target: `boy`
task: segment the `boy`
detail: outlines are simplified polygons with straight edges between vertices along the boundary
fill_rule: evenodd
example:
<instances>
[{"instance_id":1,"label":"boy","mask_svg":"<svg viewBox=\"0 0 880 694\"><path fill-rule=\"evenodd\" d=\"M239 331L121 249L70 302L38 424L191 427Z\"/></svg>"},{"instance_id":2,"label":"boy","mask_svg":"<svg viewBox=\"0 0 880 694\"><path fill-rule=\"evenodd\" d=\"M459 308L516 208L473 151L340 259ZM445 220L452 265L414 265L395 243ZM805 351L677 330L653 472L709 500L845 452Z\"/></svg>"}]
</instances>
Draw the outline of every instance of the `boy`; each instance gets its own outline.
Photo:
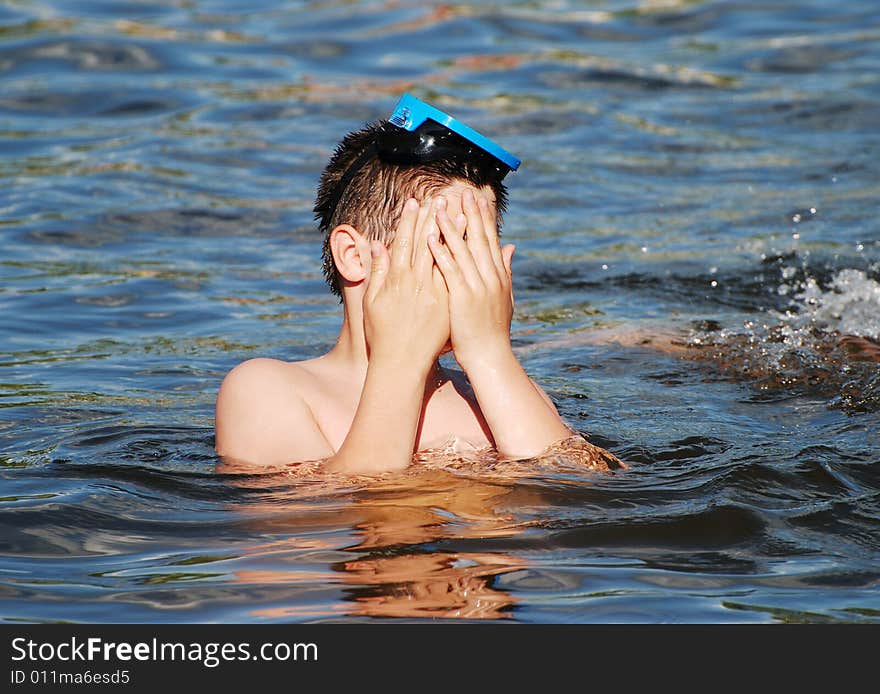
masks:
<instances>
[{"instance_id":1,"label":"boy","mask_svg":"<svg viewBox=\"0 0 880 694\"><path fill-rule=\"evenodd\" d=\"M502 458L534 457L574 437L546 393L525 374L510 348L510 326L513 308L511 273L512 245L500 247L497 222L507 203L503 177L520 162L496 144L438 110L405 94L390 118L345 136L321 176L315 210L324 238L324 271L332 291L342 298L344 318L337 344L322 357L294 363L253 358L232 369L221 385L216 408L216 448L226 464L268 469L297 462L321 460L325 470L364 474L401 470L410 465L415 452L437 448L460 452L494 447ZM612 454L575 437L581 458L602 469L620 464ZM464 373L443 369L437 359L450 348Z\"/></svg>"}]
</instances>

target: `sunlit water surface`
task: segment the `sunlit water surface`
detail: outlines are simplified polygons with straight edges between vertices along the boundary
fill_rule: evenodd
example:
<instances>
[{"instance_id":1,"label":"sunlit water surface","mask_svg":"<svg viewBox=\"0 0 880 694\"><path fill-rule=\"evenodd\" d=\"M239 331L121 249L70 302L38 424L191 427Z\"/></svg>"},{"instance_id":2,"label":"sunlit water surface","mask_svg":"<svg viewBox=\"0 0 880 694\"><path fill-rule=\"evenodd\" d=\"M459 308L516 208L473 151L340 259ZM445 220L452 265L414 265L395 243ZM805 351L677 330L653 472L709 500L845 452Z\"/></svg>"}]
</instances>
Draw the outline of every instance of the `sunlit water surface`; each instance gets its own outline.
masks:
<instances>
[{"instance_id":1,"label":"sunlit water surface","mask_svg":"<svg viewBox=\"0 0 880 694\"><path fill-rule=\"evenodd\" d=\"M880 621L880 369L880 235L877 222L880 130L880 6L875 0L524 2L489 3L43 0L8 0L0 4L0 617L7 621L237 622L449 618L544 622L666 622ZM214 473L213 405L220 379L231 366L254 355L296 360L322 353L334 342L342 313L320 277L320 244L310 212L317 176L341 134L388 113L404 89L430 100L501 142L525 161L514 176L504 235L516 243L514 344L529 374L542 383L572 426L630 463L628 471L599 475L562 461L506 466L436 464L373 481Z\"/></svg>"}]
</instances>

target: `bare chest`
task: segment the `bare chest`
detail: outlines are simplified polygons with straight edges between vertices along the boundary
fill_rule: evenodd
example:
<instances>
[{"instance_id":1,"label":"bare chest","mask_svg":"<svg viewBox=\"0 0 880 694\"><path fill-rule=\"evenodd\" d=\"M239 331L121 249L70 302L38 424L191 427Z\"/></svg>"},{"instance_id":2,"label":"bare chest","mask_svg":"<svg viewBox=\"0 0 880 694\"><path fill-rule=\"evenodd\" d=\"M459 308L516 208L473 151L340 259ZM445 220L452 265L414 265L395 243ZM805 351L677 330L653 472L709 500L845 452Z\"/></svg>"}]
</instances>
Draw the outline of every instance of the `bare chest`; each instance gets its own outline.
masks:
<instances>
[{"instance_id":1,"label":"bare chest","mask_svg":"<svg viewBox=\"0 0 880 694\"><path fill-rule=\"evenodd\" d=\"M457 388L452 382L448 382L433 392L423 405L417 431L417 450L454 447L459 448L483 448L493 445L487 434L488 430L478 405L470 392ZM309 404L327 441L335 451L339 450L352 424L358 404L358 398L342 398L328 392L313 395Z\"/></svg>"}]
</instances>

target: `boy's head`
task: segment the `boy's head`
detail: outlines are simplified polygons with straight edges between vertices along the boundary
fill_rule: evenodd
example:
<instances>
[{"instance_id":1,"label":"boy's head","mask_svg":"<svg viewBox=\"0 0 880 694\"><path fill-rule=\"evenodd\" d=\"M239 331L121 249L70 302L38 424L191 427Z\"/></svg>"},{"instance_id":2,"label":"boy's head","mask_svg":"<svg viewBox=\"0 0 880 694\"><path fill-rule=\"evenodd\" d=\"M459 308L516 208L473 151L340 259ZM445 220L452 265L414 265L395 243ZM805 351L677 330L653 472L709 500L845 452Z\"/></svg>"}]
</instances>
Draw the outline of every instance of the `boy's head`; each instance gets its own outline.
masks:
<instances>
[{"instance_id":1,"label":"boy's head","mask_svg":"<svg viewBox=\"0 0 880 694\"><path fill-rule=\"evenodd\" d=\"M345 136L339 144L320 178L314 212L323 236L323 268L325 277L333 293L341 296L341 284L330 244L331 231L346 223L368 239L377 239L387 246L392 240L404 202L410 198L422 200L456 183L464 183L479 189L488 188L494 195L499 223L507 201L507 191L502 181L508 169L487 165L485 156L457 156L453 153L433 161L402 163L391 161L376 150L376 143L400 130L391 122L383 120L366 126Z\"/></svg>"}]
</instances>

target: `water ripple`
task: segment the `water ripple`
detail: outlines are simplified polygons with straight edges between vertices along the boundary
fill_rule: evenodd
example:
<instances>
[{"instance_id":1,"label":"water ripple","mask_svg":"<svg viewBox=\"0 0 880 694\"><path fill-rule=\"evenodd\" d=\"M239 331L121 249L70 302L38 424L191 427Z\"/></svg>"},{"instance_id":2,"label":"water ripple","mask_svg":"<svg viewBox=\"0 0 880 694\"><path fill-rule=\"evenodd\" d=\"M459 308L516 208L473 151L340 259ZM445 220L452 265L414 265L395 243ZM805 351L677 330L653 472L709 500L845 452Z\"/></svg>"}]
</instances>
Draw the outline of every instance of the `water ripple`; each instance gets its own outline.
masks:
<instances>
[{"instance_id":1,"label":"water ripple","mask_svg":"<svg viewBox=\"0 0 880 694\"><path fill-rule=\"evenodd\" d=\"M872 0L757 4L738 0L472 3L207 1L148 3L41 0L0 6L0 384L0 517L4 557L0 564L0 619L30 621L325 621L381 618L543 621L874 621L880 619L877 586L878 457L877 233L878 5ZM223 373L247 356L305 359L333 346L341 310L323 284L311 207L317 175L342 133L386 114L402 90L424 97L501 142L525 162L514 177L504 235L517 244L513 340L517 354L573 427L628 462L629 470L599 475L570 463L529 461L510 466L436 465L371 482L278 474L217 474L212 434L214 397Z\"/></svg>"}]
</instances>

